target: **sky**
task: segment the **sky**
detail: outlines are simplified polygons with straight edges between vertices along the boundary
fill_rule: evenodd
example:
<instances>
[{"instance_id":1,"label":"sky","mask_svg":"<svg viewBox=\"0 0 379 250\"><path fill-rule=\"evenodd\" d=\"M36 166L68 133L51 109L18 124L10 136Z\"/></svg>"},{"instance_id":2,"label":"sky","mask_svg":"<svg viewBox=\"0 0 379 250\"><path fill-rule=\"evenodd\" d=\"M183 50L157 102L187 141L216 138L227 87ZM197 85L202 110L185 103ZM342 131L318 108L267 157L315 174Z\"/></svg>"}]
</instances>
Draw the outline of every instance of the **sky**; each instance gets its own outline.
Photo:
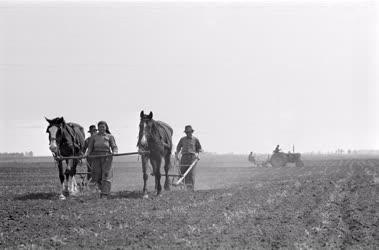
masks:
<instances>
[{"instance_id":1,"label":"sky","mask_svg":"<svg viewBox=\"0 0 379 250\"><path fill-rule=\"evenodd\" d=\"M378 53L379 27L378 8L374 1L264 1L214 1L112 1L0 1L0 128L3 132L0 138L0 152L18 152L33 151L35 155L49 155L46 117L50 119L63 116L67 122L77 122L87 130L89 126L101 120L107 121L121 153L136 151L136 146L140 111L153 112L153 118L168 123L174 130L173 143L177 145L186 124L191 124L205 151L221 153L270 153L278 143L284 151L290 150L294 144L297 152L334 151L338 148L349 149L379 149L379 122Z\"/></svg>"}]
</instances>

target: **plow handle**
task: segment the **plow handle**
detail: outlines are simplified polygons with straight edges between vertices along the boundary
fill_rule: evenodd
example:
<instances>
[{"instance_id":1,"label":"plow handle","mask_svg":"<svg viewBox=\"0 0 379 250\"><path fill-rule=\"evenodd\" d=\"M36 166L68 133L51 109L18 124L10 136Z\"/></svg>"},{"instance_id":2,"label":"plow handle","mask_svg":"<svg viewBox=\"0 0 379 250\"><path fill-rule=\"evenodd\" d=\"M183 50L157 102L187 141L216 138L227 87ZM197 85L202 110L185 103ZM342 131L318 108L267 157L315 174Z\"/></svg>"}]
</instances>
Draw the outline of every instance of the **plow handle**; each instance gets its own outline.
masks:
<instances>
[{"instance_id":1,"label":"plow handle","mask_svg":"<svg viewBox=\"0 0 379 250\"><path fill-rule=\"evenodd\" d=\"M193 162L186 171L183 175L175 184L175 185L179 185L184 179L186 176L196 164L199 160L198 158L193 161Z\"/></svg>"}]
</instances>

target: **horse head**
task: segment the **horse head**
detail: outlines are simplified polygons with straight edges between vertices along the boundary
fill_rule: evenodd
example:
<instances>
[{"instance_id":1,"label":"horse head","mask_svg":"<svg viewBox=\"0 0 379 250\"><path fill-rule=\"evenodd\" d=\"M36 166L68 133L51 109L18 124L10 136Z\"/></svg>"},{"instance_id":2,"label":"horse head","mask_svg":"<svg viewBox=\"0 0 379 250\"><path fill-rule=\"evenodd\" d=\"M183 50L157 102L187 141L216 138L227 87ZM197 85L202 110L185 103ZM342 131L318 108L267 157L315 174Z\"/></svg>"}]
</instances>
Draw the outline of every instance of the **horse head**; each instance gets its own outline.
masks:
<instances>
[{"instance_id":1,"label":"horse head","mask_svg":"<svg viewBox=\"0 0 379 250\"><path fill-rule=\"evenodd\" d=\"M54 154L57 154L58 152L58 148L59 142L57 143L58 139L59 141L59 136L61 128L65 125L65 122L63 117L58 117L51 120L45 117L46 120L49 124L46 131L49 135L49 147L50 151Z\"/></svg>"},{"instance_id":2,"label":"horse head","mask_svg":"<svg viewBox=\"0 0 379 250\"><path fill-rule=\"evenodd\" d=\"M145 112L143 111L141 111L140 115L139 134L137 146L139 147L146 148L148 147L148 140L151 136L152 132L152 128L154 123L153 117L153 113L151 111L148 115L143 113Z\"/></svg>"}]
</instances>

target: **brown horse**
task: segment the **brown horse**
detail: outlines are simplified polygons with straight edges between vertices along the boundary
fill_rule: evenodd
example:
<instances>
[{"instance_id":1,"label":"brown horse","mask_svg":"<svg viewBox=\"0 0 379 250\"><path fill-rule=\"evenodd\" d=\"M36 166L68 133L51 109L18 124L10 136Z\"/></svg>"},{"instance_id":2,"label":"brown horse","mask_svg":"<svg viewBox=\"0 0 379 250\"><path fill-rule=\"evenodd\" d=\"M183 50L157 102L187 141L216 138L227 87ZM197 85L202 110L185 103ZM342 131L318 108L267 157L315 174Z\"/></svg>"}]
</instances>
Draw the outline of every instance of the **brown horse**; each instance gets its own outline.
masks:
<instances>
[{"instance_id":1,"label":"brown horse","mask_svg":"<svg viewBox=\"0 0 379 250\"><path fill-rule=\"evenodd\" d=\"M76 173L76 167L80 160L74 159L70 159L66 160L66 168L64 171L61 157L81 156L83 154L85 133L84 132L83 127L75 123L66 123L62 117L50 120L46 118L46 119L49 124L46 131L49 135L49 148L53 155L58 165L59 175L62 187L60 196L58 197L61 199L66 199L64 193L68 193L73 194L77 193L76 181L74 177Z\"/></svg>"},{"instance_id":2,"label":"brown horse","mask_svg":"<svg viewBox=\"0 0 379 250\"><path fill-rule=\"evenodd\" d=\"M165 175L165 182L164 186L165 190L170 190L170 185L169 181L168 172L170 168L170 160L172 149L172 139L173 131L171 127L164 122L158 121L153 120L153 114L151 111L148 116L141 110L140 117L139 132L138 141L137 145L140 151L149 151L149 154L143 154L141 158L142 158L142 165L144 185L143 188L143 197L146 198L148 197L146 184L148 179L147 168L149 159L150 163L153 169L153 173L155 177L155 186L157 191L157 195L160 195L162 187L160 183L161 175L160 171L162 160L166 163L164 165Z\"/></svg>"}]
</instances>

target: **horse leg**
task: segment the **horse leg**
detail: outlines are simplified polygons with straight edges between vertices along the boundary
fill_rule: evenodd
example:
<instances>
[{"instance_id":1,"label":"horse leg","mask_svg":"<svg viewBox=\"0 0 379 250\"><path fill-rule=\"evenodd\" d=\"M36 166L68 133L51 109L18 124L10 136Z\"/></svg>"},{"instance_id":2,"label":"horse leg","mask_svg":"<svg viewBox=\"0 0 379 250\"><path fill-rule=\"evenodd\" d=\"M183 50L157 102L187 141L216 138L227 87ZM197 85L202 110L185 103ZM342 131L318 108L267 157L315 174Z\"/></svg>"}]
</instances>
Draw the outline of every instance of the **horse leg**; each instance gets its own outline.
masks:
<instances>
[{"instance_id":1,"label":"horse leg","mask_svg":"<svg viewBox=\"0 0 379 250\"><path fill-rule=\"evenodd\" d=\"M72 159L70 159L66 161L67 167L65 172L66 178L66 188L70 195L72 194L74 195L76 194L75 187L76 181L73 173L77 172L76 171L76 170L74 171L74 160Z\"/></svg>"},{"instance_id":2,"label":"horse leg","mask_svg":"<svg viewBox=\"0 0 379 250\"><path fill-rule=\"evenodd\" d=\"M161 161L162 160L161 157L159 157L153 160L155 161L150 160L152 164L155 178L155 182L157 191L157 195L160 195L161 193L162 188L160 183L161 175L160 171Z\"/></svg>"},{"instance_id":3,"label":"horse leg","mask_svg":"<svg viewBox=\"0 0 379 250\"><path fill-rule=\"evenodd\" d=\"M143 179L144 183L143 188L143 198L148 198L147 187L148 173L147 175L148 158L145 156L140 157L142 158L142 163Z\"/></svg>"},{"instance_id":4,"label":"horse leg","mask_svg":"<svg viewBox=\"0 0 379 250\"><path fill-rule=\"evenodd\" d=\"M65 177L63 172L62 161L58 161L58 165L59 177L61 185L61 192L59 196L59 199L63 200L67 198L65 197L64 192L64 185Z\"/></svg>"},{"instance_id":5,"label":"horse leg","mask_svg":"<svg viewBox=\"0 0 379 250\"><path fill-rule=\"evenodd\" d=\"M152 170L152 174L154 177L155 189L153 190L157 191L157 182L155 176L156 163L154 159L148 158L150 159L150 163Z\"/></svg>"},{"instance_id":6,"label":"horse leg","mask_svg":"<svg viewBox=\"0 0 379 250\"><path fill-rule=\"evenodd\" d=\"M165 173L165 181L164 188L166 191L170 191L170 183L168 173L171 166L170 159L171 161L171 153L167 153L165 156L165 163L164 167Z\"/></svg>"},{"instance_id":7,"label":"horse leg","mask_svg":"<svg viewBox=\"0 0 379 250\"><path fill-rule=\"evenodd\" d=\"M70 173L69 168L69 164L67 160L66 161L66 167L64 171L65 180L64 181L64 191L66 194L69 193L69 175Z\"/></svg>"},{"instance_id":8,"label":"horse leg","mask_svg":"<svg viewBox=\"0 0 379 250\"><path fill-rule=\"evenodd\" d=\"M66 161L65 177L65 191L69 193L70 193L70 186L71 188L70 181L70 165L69 161L70 160Z\"/></svg>"},{"instance_id":9,"label":"horse leg","mask_svg":"<svg viewBox=\"0 0 379 250\"><path fill-rule=\"evenodd\" d=\"M71 186L71 194L75 195L76 194L78 193L78 186L75 178L76 172L76 168L78 163L78 159L77 161L76 159L72 161L72 164L70 170Z\"/></svg>"}]
</instances>

